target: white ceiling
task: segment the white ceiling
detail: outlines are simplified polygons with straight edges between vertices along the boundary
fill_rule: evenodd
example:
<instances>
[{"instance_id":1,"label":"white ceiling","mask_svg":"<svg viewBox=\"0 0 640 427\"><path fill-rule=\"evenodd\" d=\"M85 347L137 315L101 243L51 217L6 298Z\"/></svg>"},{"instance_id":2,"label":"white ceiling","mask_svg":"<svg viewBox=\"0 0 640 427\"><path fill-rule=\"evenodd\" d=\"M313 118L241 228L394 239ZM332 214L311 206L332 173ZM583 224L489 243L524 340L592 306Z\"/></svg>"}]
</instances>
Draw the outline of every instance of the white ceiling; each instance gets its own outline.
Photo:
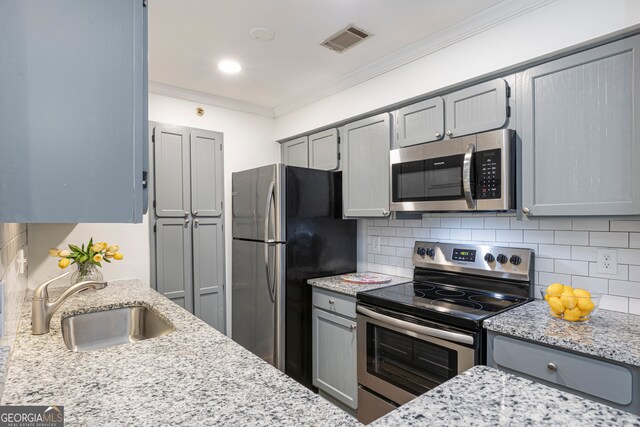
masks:
<instances>
[{"instance_id":1,"label":"white ceiling","mask_svg":"<svg viewBox=\"0 0 640 427\"><path fill-rule=\"evenodd\" d=\"M330 86L392 56L403 48L470 21L476 16L503 7L498 3L512 3L500 0L207 0L154 0L149 3L149 79L154 82L271 108L294 103L326 90ZM371 38L340 55L320 46L320 42L349 24L353 24L373 34ZM243 70L235 76L224 75L217 70L217 61L231 57L242 64ZM267 27L275 32L274 40L267 42L254 40L248 33L253 27Z\"/></svg>"}]
</instances>

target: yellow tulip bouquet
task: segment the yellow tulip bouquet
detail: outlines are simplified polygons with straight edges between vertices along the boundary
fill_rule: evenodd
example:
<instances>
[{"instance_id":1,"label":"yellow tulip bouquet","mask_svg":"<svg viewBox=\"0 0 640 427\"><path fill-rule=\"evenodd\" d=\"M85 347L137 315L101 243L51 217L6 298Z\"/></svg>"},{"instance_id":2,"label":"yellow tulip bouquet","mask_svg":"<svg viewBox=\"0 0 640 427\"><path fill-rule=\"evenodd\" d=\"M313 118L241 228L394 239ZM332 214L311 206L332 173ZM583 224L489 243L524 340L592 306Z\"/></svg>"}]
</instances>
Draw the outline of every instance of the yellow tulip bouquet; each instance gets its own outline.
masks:
<instances>
[{"instance_id":1,"label":"yellow tulip bouquet","mask_svg":"<svg viewBox=\"0 0 640 427\"><path fill-rule=\"evenodd\" d=\"M97 269L97 267L102 267L102 262L111 263L111 259L117 260L121 260L125 257L119 250L119 246L115 244L110 245L105 242L100 242L94 243L92 237L86 246L83 243L80 247L70 244L68 245L69 249L60 250L56 247L49 250L49 256L60 258L57 265L63 270L72 264L78 265L78 271L72 275L71 282L75 283L86 280L102 280L102 275Z\"/></svg>"}]
</instances>

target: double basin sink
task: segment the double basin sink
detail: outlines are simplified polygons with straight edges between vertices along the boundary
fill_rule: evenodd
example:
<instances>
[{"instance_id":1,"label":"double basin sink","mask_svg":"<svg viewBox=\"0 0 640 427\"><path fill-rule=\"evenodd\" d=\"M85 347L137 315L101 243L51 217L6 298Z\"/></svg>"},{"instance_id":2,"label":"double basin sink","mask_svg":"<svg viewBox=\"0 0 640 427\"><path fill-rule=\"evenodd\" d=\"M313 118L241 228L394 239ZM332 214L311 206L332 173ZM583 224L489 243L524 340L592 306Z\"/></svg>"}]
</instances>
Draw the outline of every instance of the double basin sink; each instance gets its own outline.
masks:
<instances>
[{"instance_id":1,"label":"double basin sink","mask_svg":"<svg viewBox=\"0 0 640 427\"><path fill-rule=\"evenodd\" d=\"M74 315L61 319L61 329L64 342L68 349L75 352L81 352L130 343L166 335L175 331L174 327L155 312L143 306L126 307Z\"/></svg>"}]
</instances>

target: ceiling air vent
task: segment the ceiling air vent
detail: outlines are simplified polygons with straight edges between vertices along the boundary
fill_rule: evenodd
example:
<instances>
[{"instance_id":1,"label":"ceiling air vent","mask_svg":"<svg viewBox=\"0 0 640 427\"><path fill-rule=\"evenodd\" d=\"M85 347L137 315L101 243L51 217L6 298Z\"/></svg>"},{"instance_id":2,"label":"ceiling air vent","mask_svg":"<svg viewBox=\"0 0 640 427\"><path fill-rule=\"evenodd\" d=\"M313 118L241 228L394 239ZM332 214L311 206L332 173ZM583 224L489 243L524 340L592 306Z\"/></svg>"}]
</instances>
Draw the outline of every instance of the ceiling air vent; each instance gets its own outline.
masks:
<instances>
[{"instance_id":1,"label":"ceiling air vent","mask_svg":"<svg viewBox=\"0 0 640 427\"><path fill-rule=\"evenodd\" d=\"M322 42L321 45L338 53L341 53L374 35L352 25L349 26L338 32Z\"/></svg>"}]
</instances>

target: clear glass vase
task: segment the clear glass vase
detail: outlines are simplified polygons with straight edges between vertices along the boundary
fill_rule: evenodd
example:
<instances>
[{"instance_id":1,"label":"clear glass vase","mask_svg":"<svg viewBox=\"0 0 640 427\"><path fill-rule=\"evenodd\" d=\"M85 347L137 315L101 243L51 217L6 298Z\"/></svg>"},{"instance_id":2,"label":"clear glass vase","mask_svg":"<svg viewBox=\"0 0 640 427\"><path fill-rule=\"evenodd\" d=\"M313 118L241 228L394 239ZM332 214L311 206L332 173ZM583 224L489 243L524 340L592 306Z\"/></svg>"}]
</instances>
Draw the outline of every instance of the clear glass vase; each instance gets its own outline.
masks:
<instances>
[{"instance_id":1,"label":"clear glass vase","mask_svg":"<svg viewBox=\"0 0 640 427\"><path fill-rule=\"evenodd\" d=\"M77 263L77 269L71 276L70 280L72 285L80 282L87 281L102 281L103 276L96 265L91 263Z\"/></svg>"}]
</instances>

